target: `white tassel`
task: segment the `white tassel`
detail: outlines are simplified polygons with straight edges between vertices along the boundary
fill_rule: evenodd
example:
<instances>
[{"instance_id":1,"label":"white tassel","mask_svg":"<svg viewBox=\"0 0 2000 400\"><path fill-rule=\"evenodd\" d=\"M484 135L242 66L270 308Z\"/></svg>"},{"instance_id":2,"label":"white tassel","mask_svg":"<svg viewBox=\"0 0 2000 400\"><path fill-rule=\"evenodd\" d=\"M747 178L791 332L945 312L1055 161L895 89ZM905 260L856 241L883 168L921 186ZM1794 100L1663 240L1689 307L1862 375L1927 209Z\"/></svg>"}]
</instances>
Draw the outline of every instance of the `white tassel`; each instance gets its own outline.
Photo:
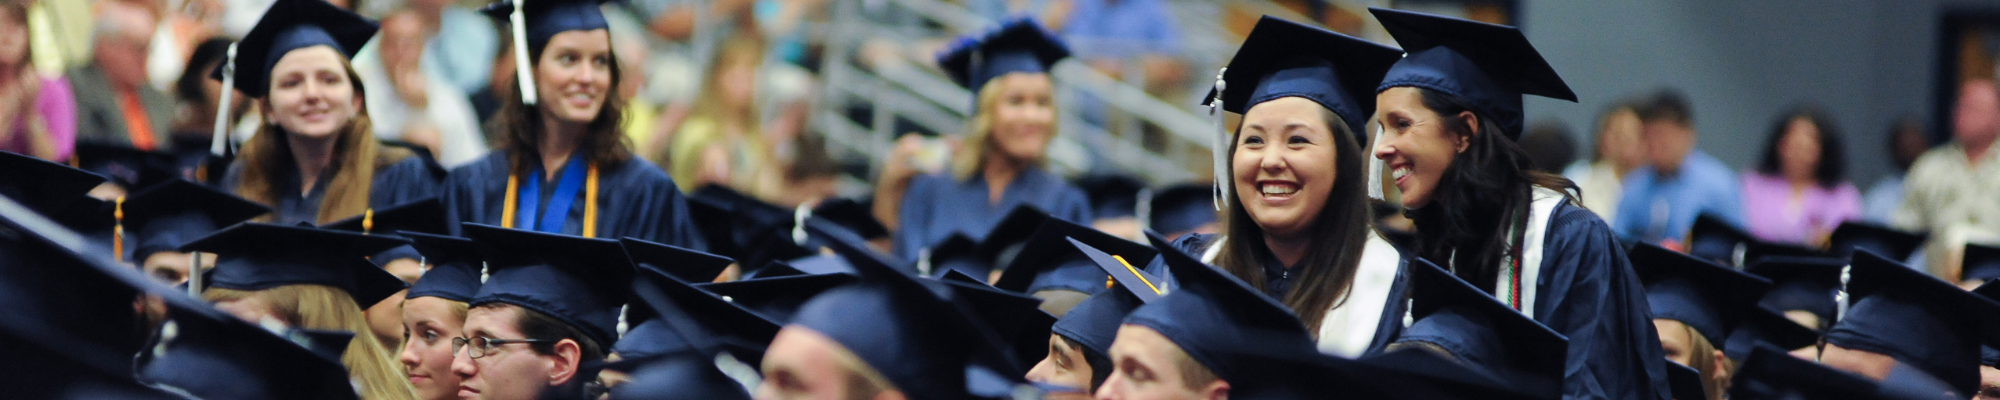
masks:
<instances>
[{"instance_id":1,"label":"white tassel","mask_svg":"<svg viewBox=\"0 0 2000 400\"><path fill-rule=\"evenodd\" d=\"M523 13L523 3L528 0L513 0L513 10L510 15L510 22L513 35L513 43L516 68L517 83L522 96L523 103L530 106L537 105L538 101L537 91L533 83L528 54L525 23Z\"/></svg>"},{"instance_id":2,"label":"white tassel","mask_svg":"<svg viewBox=\"0 0 2000 400\"><path fill-rule=\"evenodd\" d=\"M222 86L217 109L217 115L214 125L211 148L211 154L220 157L225 156L230 153L229 121L228 114L234 90L235 70L235 61L238 49L238 43L231 43L227 48L222 73Z\"/></svg>"},{"instance_id":3,"label":"white tassel","mask_svg":"<svg viewBox=\"0 0 2000 400\"><path fill-rule=\"evenodd\" d=\"M1213 201L1215 209L1220 212L1228 207L1228 198L1232 195L1230 188L1232 177L1228 176L1228 158L1230 146L1229 140L1231 135L1225 128L1224 105L1223 99L1226 88L1226 82L1223 77L1228 67L1224 67L1218 70L1214 86L1215 95L1210 104L1210 115L1213 128L1216 133L1213 142L1212 152L1214 185Z\"/></svg>"},{"instance_id":4,"label":"white tassel","mask_svg":"<svg viewBox=\"0 0 2000 400\"><path fill-rule=\"evenodd\" d=\"M1369 145L1370 150L1363 155L1371 159L1367 172L1368 179L1368 194L1371 199L1378 201L1386 201L1385 189L1383 187L1382 176L1385 166L1385 161L1372 155L1373 146L1379 146L1382 134L1382 128L1376 123Z\"/></svg>"}]
</instances>

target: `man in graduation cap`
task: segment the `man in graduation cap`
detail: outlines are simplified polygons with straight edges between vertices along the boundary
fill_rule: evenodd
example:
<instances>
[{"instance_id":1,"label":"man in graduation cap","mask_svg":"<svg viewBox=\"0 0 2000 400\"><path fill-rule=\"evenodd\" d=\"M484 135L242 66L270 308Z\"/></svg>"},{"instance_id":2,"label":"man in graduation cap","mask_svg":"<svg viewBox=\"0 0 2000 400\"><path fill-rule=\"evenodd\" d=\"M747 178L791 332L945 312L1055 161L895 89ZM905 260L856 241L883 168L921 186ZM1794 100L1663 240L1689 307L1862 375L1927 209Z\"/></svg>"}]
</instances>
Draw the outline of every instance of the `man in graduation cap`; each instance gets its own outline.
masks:
<instances>
[{"instance_id":1,"label":"man in graduation cap","mask_svg":"<svg viewBox=\"0 0 2000 400\"><path fill-rule=\"evenodd\" d=\"M487 255L489 275L472 300L464 325L465 337L453 339L454 357L452 370L462 381L457 394L463 399L571 399L583 397L586 383L597 378L583 366L605 359L609 346L616 342L619 312L627 300L635 271L619 242L464 223L460 231L493 252Z\"/></svg>"},{"instance_id":2,"label":"man in graduation cap","mask_svg":"<svg viewBox=\"0 0 2000 400\"><path fill-rule=\"evenodd\" d=\"M1951 392L1955 398L1968 398L1980 389L1980 346L2000 344L2000 321L1992 317L2000 314L2000 302L1974 294L1864 249L1855 252L1845 290L1852 304L1826 335L1822 361L1827 365L1864 376L1900 390L1936 393Z\"/></svg>"}]
</instances>

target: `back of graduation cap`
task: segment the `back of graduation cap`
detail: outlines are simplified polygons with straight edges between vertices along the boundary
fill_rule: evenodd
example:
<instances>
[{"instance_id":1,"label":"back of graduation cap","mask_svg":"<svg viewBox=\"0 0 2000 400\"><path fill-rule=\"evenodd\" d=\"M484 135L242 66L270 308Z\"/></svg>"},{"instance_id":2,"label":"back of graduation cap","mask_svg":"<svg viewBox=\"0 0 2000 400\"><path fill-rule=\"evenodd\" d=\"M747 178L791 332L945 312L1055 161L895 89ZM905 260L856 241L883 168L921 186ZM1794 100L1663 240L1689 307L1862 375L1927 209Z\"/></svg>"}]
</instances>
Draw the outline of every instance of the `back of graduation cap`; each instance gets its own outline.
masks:
<instances>
[{"instance_id":1,"label":"back of graduation cap","mask_svg":"<svg viewBox=\"0 0 2000 400\"><path fill-rule=\"evenodd\" d=\"M404 281L369 262L366 256L409 243L407 239L393 238L311 228L257 223L243 223L222 230L182 246L179 250L217 253L217 261L207 285L212 288L255 291L290 285L323 285L342 290L351 296L360 308L365 309L405 288Z\"/></svg>"},{"instance_id":2,"label":"back of graduation cap","mask_svg":"<svg viewBox=\"0 0 2000 400\"><path fill-rule=\"evenodd\" d=\"M1428 343L1444 350L1461 363L1480 369L1508 384L1516 391L1538 398L1556 398L1562 390L1567 347L1567 338L1500 302L1491 296L1425 260L1417 260L1409 264L1412 292L1411 316L1415 321L1404 330L1398 341Z\"/></svg>"},{"instance_id":3,"label":"back of graduation cap","mask_svg":"<svg viewBox=\"0 0 2000 400\"><path fill-rule=\"evenodd\" d=\"M1772 256L1760 258L1747 267L1746 271L1770 280L1772 285L1758 304L1763 307L1780 312L1795 311L1807 311L1818 317L1822 325L1830 325L1836 317L1837 309L1836 293L1840 287L1842 270L1849 264L1845 258L1827 257ZM1826 326L1813 326L1815 330L1822 329Z\"/></svg>"},{"instance_id":4,"label":"back of graduation cap","mask_svg":"<svg viewBox=\"0 0 2000 400\"><path fill-rule=\"evenodd\" d=\"M1850 257L1858 250L1866 250L1899 262L1907 261L1922 245L1929 235L1922 233L1912 233L1866 222L1848 221L1840 224L1831 234L1828 247L1830 252L1839 257Z\"/></svg>"},{"instance_id":5,"label":"back of graduation cap","mask_svg":"<svg viewBox=\"0 0 2000 400\"><path fill-rule=\"evenodd\" d=\"M1697 216L1689 232L1687 253L1696 257L1727 266L1740 267L1752 261L1747 254L1750 248L1759 242L1747 232L1712 214L1702 213Z\"/></svg>"},{"instance_id":6,"label":"back of graduation cap","mask_svg":"<svg viewBox=\"0 0 2000 400\"><path fill-rule=\"evenodd\" d=\"M1768 280L1747 274L1701 259L1646 243L1639 243L1628 254L1633 266L1646 290L1646 295L1653 319L1677 320L1698 332L1716 348L1725 349L1729 334L1736 330L1745 313L1754 308L1771 284Z\"/></svg>"},{"instance_id":7,"label":"back of graduation cap","mask_svg":"<svg viewBox=\"0 0 2000 400\"><path fill-rule=\"evenodd\" d=\"M693 352L708 355L727 350L754 363L779 329L778 324L731 302L691 286L690 282L712 281L731 261L727 258L671 246L628 239L623 240L627 253L638 267L638 279L631 284L635 299L627 308L624 321L628 328L611 350L624 359L635 360L653 358L679 352Z\"/></svg>"},{"instance_id":8,"label":"back of graduation cap","mask_svg":"<svg viewBox=\"0 0 2000 400\"><path fill-rule=\"evenodd\" d=\"M1995 279L2000 279L2000 247L1989 246L1971 243L1967 243L1964 247L1962 259L1960 281L1972 281L1983 282Z\"/></svg>"},{"instance_id":9,"label":"back of graduation cap","mask_svg":"<svg viewBox=\"0 0 2000 400\"><path fill-rule=\"evenodd\" d=\"M698 284L696 286L731 302L749 309L766 318L781 323L790 322L797 311L810 299L826 291L854 282L858 278L851 274L804 274L716 283ZM770 271L775 265L764 269Z\"/></svg>"},{"instance_id":10,"label":"back of graduation cap","mask_svg":"<svg viewBox=\"0 0 2000 400\"><path fill-rule=\"evenodd\" d=\"M192 240L205 236L225 227L242 222L271 211L268 207L189 181L175 179L140 191L128 197L122 204L122 222L132 250L128 259L136 263L143 263L146 257L156 252L171 252Z\"/></svg>"},{"instance_id":11,"label":"back of graduation cap","mask_svg":"<svg viewBox=\"0 0 2000 400\"><path fill-rule=\"evenodd\" d=\"M483 250L479 244L464 238L416 232L398 231L397 234L413 241L412 245L432 267L410 286L405 298L434 297L464 303L470 303L480 287L484 268Z\"/></svg>"},{"instance_id":12,"label":"back of graduation cap","mask_svg":"<svg viewBox=\"0 0 2000 400\"><path fill-rule=\"evenodd\" d=\"M1844 348L1888 355L1902 365L1911 366L1945 383L1961 394L1978 392L1980 378L1979 345L2000 344L2000 321L1991 317L2000 314L2000 302L1980 296L1862 248L1855 252L1846 291L1854 303L1826 335L1826 342Z\"/></svg>"},{"instance_id":13,"label":"back of graduation cap","mask_svg":"<svg viewBox=\"0 0 2000 400\"><path fill-rule=\"evenodd\" d=\"M20 204L29 211L45 215L52 215L71 207L78 199L88 199L88 192L107 181L103 176L67 166L11 152L0 152L0 171L8 171L0 176L0 196L5 196Z\"/></svg>"},{"instance_id":14,"label":"back of graduation cap","mask_svg":"<svg viewBox=\"0 0 2000 400\"><path fill-rule=\"evenodd\" d=\"M1148 239L1157 248L1176 285L1173 291L1160 299L1140 307L1127 316L1123 323L1151 328L1183 349L1192 358L1227 382L1237 382L1255 375L1257 367L1236 355L1317 351L1303 323L1286 307L1232 276L1172 247L1164 238L1149 232Z\"/></svg>"},{"instance_id":15,"label":"back of graduation cap","mask_svg":"<svg viewBox=\"0 0 2000 400\"><path fill-rule=\"evenodd\" d=\"M1407 11L1372 7L1370 11L1408 54L1395 64L1380 83L1377 92L1397 87L1413 87L1431 90L1463 99L1482 117L1491 118L1509 139L1517 139L1524 130L1523 94L1576 102L1577 96L1520 31L1514 27Z\"/></svg>"},{"instance_id":16,"label":"back of graduation cap","mask_svg":"<svg viewBox=\"0 0 2000 400\"><path fill-rule=\"evenodd\" d=\"M139 367L138 376L149 383L178 389L200 398L223 399L271 399L286 398L339 400L359 398L346 370L338 357L339 351L319 352L264 328L210 309L172 309L170 321L162 328L158 345L150 353L150 360ZM346 342L326 341L325 345L344 349Z\"/></svg>"},{"instance_id":17,"label":"back of graduation cap","mask_svg":"<svg viewBox=\"0 0 2000 400\"><path fill-rule=\"evenodd\" d=\"M1067 290L1089 295L1106 289L1106 273L1071 241L1081 241L1099 251L1105 252L1142 266L1157 256L1158 251L1148 246L1120 238L1086 226L1056 218L1047 218L1037 227L993 286L1003 289L1031 294L1047 290Z\"/></svg>"},{"instance_id":18,"label":"back of graduation cap","mask_svg":"<svg viewBox=\"0 0 2000 400\"><path fill-rule=\"evenodd\" d=\"M960 37L936 57L937 64L956 83L974 92L975 110L979 91L991 80L1013 73L1045 74L1051 71L1054 64L1070 55L1068 47L1052 33L1030 18L1016 18L1002 23L996 28L981 34Z\"/></svg>"},{"instance_id":19,"label":"back of graduation cap","mask_svg":"<svg viewBox=\"0 0 2000 400\"><path fill-rule=\"evenodd\" d=\"M1078 303L1050 327L1051 333L1064 337L1080 345L1085 360L1092 368L1093 376L1091 382L1102 383L1113 370L1109 350L1125 317L1141 306L1163 297L1171 288L1166 279L1150 274L1122 257L1111 255L1077 238L1065 238L1067 242L1089 259L1093 265L1112 278L1106 289ZM1097 388L1083 388L1092 391Z\"/></svg>"},{"instance_id":20,"label":"back of graduation cap","mask_svg":"<svg viewBox=\"0 0 2000 400\"><path fill-rule=\"evenodd\" d=\"M508 304L550 316L577 329L601 346L615 343L620 309L628 300L635 270L618 241L502 228L488 225L466 223L461 225L464 235L494 252L487 255L489 275L470 305L475 307L493 303Z\"/></svg>"},{"instance_id":21,"label":"back of graduation cap","mask_svg":"<svg viewBox=\"0 0 2000 400\"><path fill-rule=\"evenodd\" d=\"M1148 228L1161 233L1169 239L1177 239L1181 235L1198 230L1205 226L1218 223L1218 217L1211 201L1212 188L1207 185L1193 184L1183 184L1168 187L1155 193L1150 200L1149 215L1147 216Z\"/></svg>"},{"instance_id":22,"label":"back of graduation cap","mask_svg":"<svg viewBox=\"0 0 2000 400\"><path fill-rule=\"evenodd\" d=\"M232 47L234 55L212 74L212 78L234 83L236 88L252 98L262 98L268 95L274 66L284 55L293 50L317 46L328 46L351 60L379 29L377 24L356 14L323 1L307 0L277 0L250 31ZM224 74L233 70L229 65L234 65L233 76L225 78Z\"/></svg>"},{"instance_id":23,"label":"back of graduation cap","mask_svg":"<svg viewBox=\"0 0 2000 400\"><path fill-rule=\"evenodd\" d=\"M1285 97L1301 97L1315 102L1336 114L1345 122L1359 144L1367 144L1365 124L1372 116L1375 106L1375 88L1402 53L1391 47L1287 20L1264 16L1258 22L1227 66L1222 79L1233 84L1224 87L1220 94L1224 111L1242 114L1257 104ZM1219 94L1211 92L1203 104L1210 105Z\"/></svg>"}]
</instances>

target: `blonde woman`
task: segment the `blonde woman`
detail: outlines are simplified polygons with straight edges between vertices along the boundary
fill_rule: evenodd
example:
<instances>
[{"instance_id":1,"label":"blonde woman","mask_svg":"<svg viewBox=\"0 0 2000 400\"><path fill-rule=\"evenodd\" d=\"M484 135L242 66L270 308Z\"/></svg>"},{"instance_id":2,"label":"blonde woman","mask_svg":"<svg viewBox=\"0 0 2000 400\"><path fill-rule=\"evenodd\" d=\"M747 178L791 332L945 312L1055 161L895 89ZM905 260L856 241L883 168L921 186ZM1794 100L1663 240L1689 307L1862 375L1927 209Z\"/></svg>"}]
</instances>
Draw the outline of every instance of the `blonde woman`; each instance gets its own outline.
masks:
<instances>
[{"instance_id":1,"label":"blonde woman","mask_svg":"<svg viewBox=\"0 0 2000 400\"><path fill-rule=\"evenodd\" d=\"M966 38L939 57L939 62L959 83L976 91L975 111L948 172L918 176L908 160L893 158L884 172L876 194L875 215L894 231L896 256L910 260L955 233L984 236L1010 210L1019 205L1035 206L1053 217L1088 225L1092 219L1084 193L1041 167L1048 147L1056 132L1057 118L1049 67L1069 54L1065 46L1032 20L1021 19L1008 22L994 32L978 38Z\"/></svg>"},{"instance_id":2,"label":"blonde woman","mask_svg":"<svg viewBox=\"0 0 2000 400\"><path fill-rule=\"evenodd\" d=\"M374 138L364 103L364 90L349 60L378 28L375 23L320 1L282 0L275 3L255 28L236 45L234 86L259 104L264 122L225 175L222 186L239 196L273 208L275 214L263 220L283 224L308 223L320 224L364 213L371 208L399 204L434 195L437 179L422 160L401 149L383 149Z\"/></svg>"},{"instance_id":3,"label":"blonde woman","mask_svg":"<svg viewBox=\"0 0 2000 400\"><path fill-rule=\"evenodd\" d=\"M356 332L340 359L365 400L395 400L416 399L415 394L389 350L372 334L362 310L404 289L403 281L368 262L365 256L408 243L408 240L308 228L246 222L184 245L183 250L217 253L217 264L201 297L219 309L250 322L304 329Z\"/></svg>"}]
</instances>

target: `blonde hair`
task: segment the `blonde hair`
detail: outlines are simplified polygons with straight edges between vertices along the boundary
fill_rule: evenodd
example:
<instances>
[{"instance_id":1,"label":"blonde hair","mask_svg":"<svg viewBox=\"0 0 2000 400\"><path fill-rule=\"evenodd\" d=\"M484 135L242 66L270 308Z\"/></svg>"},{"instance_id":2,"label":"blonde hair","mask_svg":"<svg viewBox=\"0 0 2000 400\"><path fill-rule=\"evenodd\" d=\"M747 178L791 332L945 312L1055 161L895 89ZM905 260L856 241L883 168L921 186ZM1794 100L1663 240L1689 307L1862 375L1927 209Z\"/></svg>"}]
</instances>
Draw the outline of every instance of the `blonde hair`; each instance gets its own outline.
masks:
<instances>
[{"instance_id":1,"label":"blonde hair","mask_svg":"<svg viewBox=\"0 0 2000 400\"><path fill-rule=\"evenodd\" d=\"M257 298L269 307L273 315L294 328L349 331L355 333L341 359L350 376L358 385L361 400L416 400L416 394L401 371L400 363L396 362L381 342L373 335L361 309L353 298L343 290L323 285L300 284L282 286L256 291L210 288L203 293L204 301L217 302Z\"/></svg>"},{"instance_id":2,"label":"blonde hair","mask_svg":"<svg viewBox=\"0 0 2000 400\"><path fill-rule=\"evenodd\" d=\"M357 108L356 113L337 134L330 170L335 174L325 190L325 196L313 222L320 224L363 213L367 208L376 169L385 167L411 154L407 150L395 149L383 150L372 135L372 123L365 106ZM275 206L278 199L285 195L277 185L279 171L295 168L296 162L288 144L289 134L273 121L266 121L249 140L242 150L240 162L243 166L237 184L236 195L263 205ZM365 89L350 62L342 58L342 66L355 90L356 100L365 99ZM275 214L267 214L256 219L265 222L271 222ZM268 95L259 101L269 108Z\"/></svg>"},{"instance_id":3,"label":"blonde hair","mask_svg":"<svg viewBox=\"0 0 2000 400\"><path fill-rule=\"evenodd\" d=\"M961 181L969 180L980 171L998 149L993 142L991 132L994 122L994 109L1003 91L1000 84L1005 76L987 81L977 93L977 107L975 114L967 121L962 143L966 146L955 153L951 163L951 170L955 178ZM1046 141L1052 141L1058 133L1058 124L1052 124ZM1031 162L1035 165L1044 165L1046 156L1039 156ZM1060 108L1056 108L1051 117L1060 122Z\"/></svg>"}]
</instances>

